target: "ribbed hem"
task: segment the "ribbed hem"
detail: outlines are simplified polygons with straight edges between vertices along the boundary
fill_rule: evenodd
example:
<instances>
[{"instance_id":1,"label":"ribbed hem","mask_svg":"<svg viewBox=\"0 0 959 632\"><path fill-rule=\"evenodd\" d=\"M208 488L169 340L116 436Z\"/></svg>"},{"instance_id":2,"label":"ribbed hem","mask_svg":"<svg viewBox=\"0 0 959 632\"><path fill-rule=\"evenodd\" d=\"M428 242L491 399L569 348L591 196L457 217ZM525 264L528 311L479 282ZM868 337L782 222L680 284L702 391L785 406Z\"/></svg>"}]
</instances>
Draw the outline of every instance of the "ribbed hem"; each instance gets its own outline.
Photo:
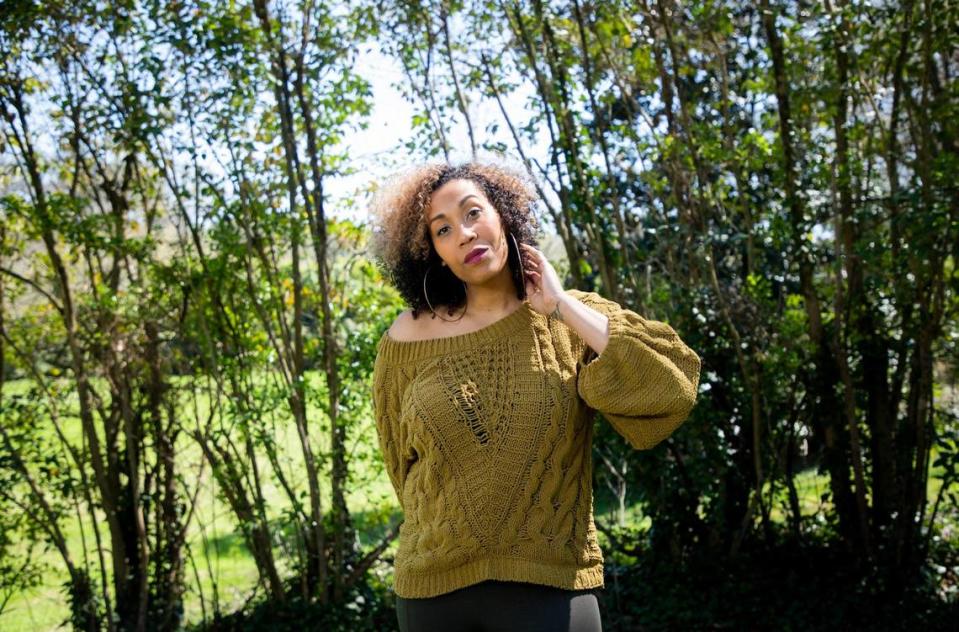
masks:
<instances>
[{"instance_id":1,"label":"ribbed hem","mask_svg":"<svg viewBox=\"0 0 959 632\"><path fill-rule=\"evenodd\" d=\"M382 335L377 345L377 354L383 354L386 360L393 362L407 362L430 356L459 352L494 342L529 325L535 311L525 300L521 305L508 315L478 330L453 336L421 340L397 341L390 337L387 330Z\"/></svg>"},{"instance_id":2,"label":"ribbed hem","mask_svg":"<svg viewBox=\"0 0 959 632\"><path fill-rule=\"evenodd\" d=\"M523 559L500 557L489 557L476 560L455 568L439 572L432 571L421 574L404 573L396 569L394 590L397 596L404 598L427 598L443 594L487 580L514 581L546 585L569 590L579 590L604 587L603 565L600 561L591 567L579 568L556 565Z\"/></svg>"}]
</instances>

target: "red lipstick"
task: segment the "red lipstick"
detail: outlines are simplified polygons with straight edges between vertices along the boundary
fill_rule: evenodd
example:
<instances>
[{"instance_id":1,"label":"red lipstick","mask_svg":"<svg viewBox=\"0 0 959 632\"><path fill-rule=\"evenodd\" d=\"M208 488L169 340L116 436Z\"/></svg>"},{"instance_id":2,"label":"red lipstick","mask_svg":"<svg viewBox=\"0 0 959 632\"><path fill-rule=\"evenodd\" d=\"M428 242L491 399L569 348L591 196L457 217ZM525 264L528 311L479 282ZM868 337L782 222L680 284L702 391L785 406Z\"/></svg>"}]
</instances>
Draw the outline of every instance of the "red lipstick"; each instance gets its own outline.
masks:
<instances>
[{"instance_id":1,"label":"red lipstick","mask_svg":"<svg viewBox=\"0 0 959 632\"><path fill-rule=\"evenodd\" d=\"M463 263L469 264L479 260L487 252L488 248L484 247L477 247L470 251L466 256Z\"/></svg>"}]
</instances>

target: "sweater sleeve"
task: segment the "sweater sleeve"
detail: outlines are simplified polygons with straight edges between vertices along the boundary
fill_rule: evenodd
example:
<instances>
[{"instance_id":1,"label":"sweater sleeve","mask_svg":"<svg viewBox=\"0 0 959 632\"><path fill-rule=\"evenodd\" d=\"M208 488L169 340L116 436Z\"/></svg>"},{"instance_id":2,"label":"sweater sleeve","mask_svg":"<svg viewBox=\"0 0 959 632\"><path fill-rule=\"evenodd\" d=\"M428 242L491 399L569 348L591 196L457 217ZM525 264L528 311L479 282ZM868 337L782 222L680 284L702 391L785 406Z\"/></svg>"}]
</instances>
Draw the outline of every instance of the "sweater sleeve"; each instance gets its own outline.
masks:
<instances>
[{"instance_id":1,"label":"sweater sleeve","mask_svg":"<svg viewBox=\"0 0 959 632\"><path fill-rule=\"evenodd\" d=\"M401 424L401 402L409 382L405 369L386 360L383 353L378 353L374 362L373 381L373 407L379 446L382 454L386 470L401 508L405 511L403 504L403 489L408 469L416 459L415 453L407 449L406 433Z\"/></svg>"},{"instance_id":2,"label":"sweater sleeve","mask_svg":"<svg viewBox=\"0 0 959 632\"><path fill-rule=\"evenodd\" d=\"M637 450L651 449L671 435L674 430L686 420L696 401L701 363L699 356L687 346L670 326L664 323L647 319L595 293L570 290L570 294L609 318L609 342L599 356L587 344L577 378L577 391L587 405L600 412L623 437Z\"/></svg>"}]
</instances>

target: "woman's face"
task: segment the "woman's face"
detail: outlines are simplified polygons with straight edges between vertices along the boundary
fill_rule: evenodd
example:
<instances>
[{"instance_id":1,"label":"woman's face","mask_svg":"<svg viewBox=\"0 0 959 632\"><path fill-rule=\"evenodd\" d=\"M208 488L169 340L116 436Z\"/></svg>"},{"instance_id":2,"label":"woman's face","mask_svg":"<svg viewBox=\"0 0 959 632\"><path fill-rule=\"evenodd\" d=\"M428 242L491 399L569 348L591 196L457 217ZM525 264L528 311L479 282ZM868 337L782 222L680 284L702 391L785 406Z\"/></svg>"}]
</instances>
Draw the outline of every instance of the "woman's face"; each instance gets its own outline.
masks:
<instances>
[{"instance_id":1,"label":"woman's face","mask_svg":"<svg viewBox=\"0 0 959 632\"><path fill-rule=\"evenodd\" d=\"M444 184L432 194L426 214L428 228L435 250L455 275L468 284L483 284L502 274L510 274L507 262L508 248L500 216L476 183L467 179L455 179ZM479 256L470 255L476 250L480 250Z\"/></svg>"}]
</instances>

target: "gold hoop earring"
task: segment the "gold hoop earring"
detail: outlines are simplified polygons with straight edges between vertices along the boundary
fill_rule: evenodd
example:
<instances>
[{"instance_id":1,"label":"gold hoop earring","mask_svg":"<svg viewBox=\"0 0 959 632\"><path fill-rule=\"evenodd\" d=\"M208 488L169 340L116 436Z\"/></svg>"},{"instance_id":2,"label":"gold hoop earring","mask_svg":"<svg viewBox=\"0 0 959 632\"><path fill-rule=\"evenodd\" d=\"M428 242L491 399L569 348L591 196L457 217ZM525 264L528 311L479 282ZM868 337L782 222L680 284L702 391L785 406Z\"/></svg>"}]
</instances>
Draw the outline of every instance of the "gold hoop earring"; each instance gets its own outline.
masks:
<instances>
[{"instance_id":1,"label":"gold hoop earring","mask_svg":"<svg viewBox=\"0 0 959 632\"><path fill-rule=\"evenodd\" d=\"M446 319L439 315L434 309L428 297L428 294L426 288L426 280L429 272L433 266L432 263L427 269L423 277L423 295L433 315L447 322L456 322L463 318L466 312L466 306L464 306L464 310L460 317L453 319ZM460 280L464 287L464 295L466 291L466 283Z\"/></svg>"},{"instance_id":2,"label":"gold hoop earring","mask_svg":"<svg viewBox=\"0 0 959 632\"><path fill-rule=\"evenodd\" d=\"M522 254L514 234L510 230L509 234L513 241L517 254L518 266L520 282L524 285L522 292L522 296L527 298L527 293L525 289L525 272L523 266L523 261Z\"/></svg>"},{"instance_id":3,"label":"gold hoop earring","mask_svg":"<svg viewBox=\"0 0 959 632\"><path fill-rule=\"evenodd\" d=\"M516 248L517 254L520 261L520 264L522 264L522 259L519 247L516 239L512 232L509 232L510 237L513 239L515 248Z\"/></svg>"}]
</instances>

